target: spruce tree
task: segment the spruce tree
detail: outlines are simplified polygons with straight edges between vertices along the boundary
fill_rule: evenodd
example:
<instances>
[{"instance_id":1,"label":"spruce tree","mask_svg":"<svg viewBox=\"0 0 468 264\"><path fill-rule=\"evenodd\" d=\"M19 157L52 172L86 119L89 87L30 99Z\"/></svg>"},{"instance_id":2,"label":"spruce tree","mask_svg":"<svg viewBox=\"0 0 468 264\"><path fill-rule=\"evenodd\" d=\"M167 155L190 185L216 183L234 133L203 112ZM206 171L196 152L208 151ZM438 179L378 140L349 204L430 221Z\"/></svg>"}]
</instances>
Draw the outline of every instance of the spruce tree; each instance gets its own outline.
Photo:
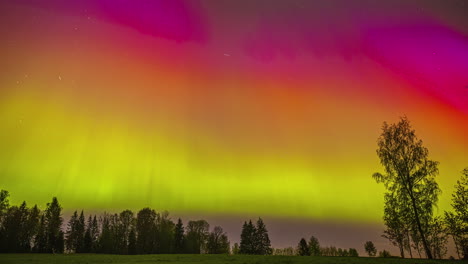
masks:
<instances>
[{"instance_id":1,"label":"spruce tree","mask_svg":"<svg viewBox=\"0 0 468 264\"><path fill-rule=\"evenodd\" d=\"M254 242L255 250L255 254L262 255L268 255L272 254L271 242L270 241L266 227L262 219L260 217L257 222L257 226L256 226Z\"/></svg>"},{"instance_id":2,"label":"spruce tree","mask_svg":"<svg viewBox=\"0 0 468 264\"><path fill-rule=\"evenodd\" d=\"M256 240L255 242L256 229L251 220L248 221L250 222L244 222L242 229L241 236L240 246L239 250L239 254L256 254L256 244L255 246Z\"/></svg>"},{"instance_id":3,"label":"spruce tree","mask_svg":"<svg viewBox=\"0 0 468 264\"><path fill-rule=\"evenodd\" d=\"M45 253L47 249L47 235L46 230L45 215L43 214L42 213L39 223L37 234L34 241L34 249L33 251L37 253Z\"/></svg>"},{"instance_id":4,"label":"spruce tree","mask_svg":"<svg viewBox=\"0 0 468 264\"><path fill-rule=\"evenodd\" d=\"M92 243L91 252L96 253L99 249L99 234L100 236L99 230L99 226L96 215L94 215L90 228L90 231Z\"/></svg>"},{"instance_id":5,"label":"spruce tree","mask_svg":"<svg viewBox=\"0 0 468 264\"><path fill-rule=\"evenodd\" d=\"M84 213L85 212L81 211L77 224L76 237L76 252L79 253L83 253L84 249L84 245L85 229L85 220Z\"/></svg>"},{"instance_id":6,"label":"spruce tree","mask_svg":"<svg viewBox=\"0 0 468 264\"><path fill-rule=\"evenodd\" d=\"M92 218L93 217L89 216L87 222L86 229L84 237L84 244L83 253L90 253L92 252L93 244L93 239L91 234L92 222Z\"/></svg>"},{"instance_id":7,"label":"spruce tree","mask_svg":"<svg viewBox=\"0 0 468 264\"><path fill-rule=\"evenodd\" d=\"M76 251L76 247L77 243L76 244L77 236L77 231L78 215L77 211L75 211L70 218L69 222L68 223L66 234L66 239L65 243L66 245L66 249L69 251Z\"/></svg>"},{"instance_id":8,"label":"spruce tree","mask_svg":"<svg viewBox=\"0 0 468 264\"><path fill-rule=\"evenodd\" d=\"M184 247L185 249L184 240L185 240L184 229L183 224L181 219L179 218L177 223L175 227L174 236L174 245L175 253L181 254L179 253L184 253Z\"/></svg>"},{"instance_id":9,"label":"spruce tree","mask_svg":"<svg viewBox=\"0 0 468 264\"><path fill-rule=\"evenodd\" d=\"M62 207L60 205L56 197L53 197L52 202L47 204L47 208L45 212L46 233L47 237L46 252L51 253L59 253L63 252L63 243L64 241L63 236L63 232L61 231L61 227L63 220L61 216Z\"/></svg>"}]
</instances>

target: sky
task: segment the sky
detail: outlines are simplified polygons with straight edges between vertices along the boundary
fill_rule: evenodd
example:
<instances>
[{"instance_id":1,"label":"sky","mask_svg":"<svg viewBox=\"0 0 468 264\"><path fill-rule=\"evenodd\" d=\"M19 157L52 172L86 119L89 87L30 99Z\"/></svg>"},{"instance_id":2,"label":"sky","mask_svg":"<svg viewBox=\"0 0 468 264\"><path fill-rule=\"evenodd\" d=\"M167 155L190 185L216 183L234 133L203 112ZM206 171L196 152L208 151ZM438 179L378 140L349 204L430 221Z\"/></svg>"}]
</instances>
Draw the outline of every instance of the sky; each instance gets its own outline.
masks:
<instances>
[{"instance_id":1,"label":"sky","mask_svg":"<svg viewBox=\"0 0 468 264\"><path fill-rule=\"evenodd\" d=\"M147 206L187 218L202 217L225 226L236 242L242 220L260 217L270 220L273 246L295 245L300 237L319 232L324 242L347 248L372 238L383 246L389 243L381 238L384 188L372 179L373 172L383 171L376 154L377 141L383 121L395 122L406 115L430 152L430 157L440 162L438 181L442 191L436 215L450 209L450 195L462 169L468 165L468 3L462 0L441 1L339 1L207 0L203 1L125 0L85 0L77 1L7 0L0 4L0 188L10 190L12 201L43 205L56 195L66 210L83 209L91 212L137 209Z\"/></svg>"}]
</instances>

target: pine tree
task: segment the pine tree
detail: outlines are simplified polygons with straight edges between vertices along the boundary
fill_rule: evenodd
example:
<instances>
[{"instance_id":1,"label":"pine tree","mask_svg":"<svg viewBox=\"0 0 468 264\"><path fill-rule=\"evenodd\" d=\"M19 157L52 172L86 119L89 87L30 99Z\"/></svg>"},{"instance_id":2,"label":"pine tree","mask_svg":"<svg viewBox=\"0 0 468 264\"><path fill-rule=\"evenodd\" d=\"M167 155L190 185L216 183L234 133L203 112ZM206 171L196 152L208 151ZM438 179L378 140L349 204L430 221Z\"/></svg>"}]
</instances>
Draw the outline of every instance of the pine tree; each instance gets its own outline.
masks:
<instances>
[{"instance_id":1,"label":"pine tree","mask_svg":"<svg viewBox=\"0 0 468 264\"><path fill-rule=\"evenodd\" d=\"M95 253L98 252L99 248L99 237L100 235L99 230L99 226L96 215L94 215L91 226L90 227L90 232L91 236L92 244L91 252Z\"/></svg>"},{"instance_id":2,"label":"pine tree","mask_svg":"<svg viewBox=\"0 0 468 264\"><path fill-rule=\"evenodd\" d=\"M45 212L46 233L47 237L46 252L51 253L59 253L63 252L63 232L61 231L61 227L63 220L61 216L62 207L60 205L56 197L53 197L52 202L47 204L47 208Z\"/></svg>"},{"instance_id":3,"label":"pine tree","mask_svg":"<svg viewBox=\"0 0 468 264\"><path fill-rule=\"evenodd\" d=\"M84 245L85 229L85 220L84 213L85 212L81 211L77 224L76 235L76 252L79 253L83 253L84 249Z\"/></svg>"},{"instance_id":4,"label":"pine tree","mask_svg":"<svg viewBox=\"0 0 468 264\"><path fill-rule=\"evenodd\" d=\"M256 254L255 243L256 243L255 238L256 233L256 229L251 220L248 221L250 222L244 222L242 229L241 236L240 246L239 250L239 254Z\"/></svg>"},{"instance_id":5,"label":"pine tree","mask_svg":"<svg viewBox=\"0 0 468 264\"><path fill-rule=\"evenodd\" d=\"M255 254L264 255L271 255L272 253L271 243L268 234L268 232L264 223L262 219L260 217L257 222L257 223L254 241L255 253Z\"/></svg>"},{"instance_id":6,"label":"pine tree","mask_svg":"<svg viewBox=\"0 0 468 264\"><path fill-rule=\"evenodd\" d=\"M66 234L66 239L65 243L66 245L66 249L69 251L76 251L77 241L77 232L78 214L76 210L71 217L68 223Z\"/></svg>"},{"instance_id":7,"label":"pine tree","mask_svg":"<svg viewBox=\"0 0 468 264\"><path fill-rule=\"evenodd\" d=\"M47 235L46 230L45 215L43 214L42 213L39 223L37 234L35 238L34 246L34 250L33 251L37 253L45 253L47 250Z\"/></svg>"},{"instance_id":8,"label":"pine tree","mask_svg":"<svg viewBox=\"0 0 468 264\"><path fill-rule=\"evenodd\" d=\"M93 239L91 234L92 222L92 218L93 217L89 216L87 222L86 229L84 237L84 244L83 253L90 253L92 252L93 244Z\"/></svg>"},{"instance_id":9,"label":"pine tree","mask_svg":"<svg viewBox=\"0 0 468 264\"><path fill-rule=\"evenodd\" d=\"M177 223L175 227L174 236L174 245L175 253L181 254L179 253L184 253L185 243L185 237L183 224L181 219L179 218Z\"/></svg>"},{"instance_id":10,"label":"pine tree","mask_svg":"<svg viewBox=\"0 0 468 264\"><path fill-rule=\"evenodd\" d=\"M34 240L38 233L39 223L40 225L41 212L39 208L38 208L36 204L32 209L31 207L29 214L26 227L27 232L26 237L27 235L27 240L26 238L27 244L28 252L32 251L32 250L31 246L34 245Z\"/></svg>"}]
</instances>

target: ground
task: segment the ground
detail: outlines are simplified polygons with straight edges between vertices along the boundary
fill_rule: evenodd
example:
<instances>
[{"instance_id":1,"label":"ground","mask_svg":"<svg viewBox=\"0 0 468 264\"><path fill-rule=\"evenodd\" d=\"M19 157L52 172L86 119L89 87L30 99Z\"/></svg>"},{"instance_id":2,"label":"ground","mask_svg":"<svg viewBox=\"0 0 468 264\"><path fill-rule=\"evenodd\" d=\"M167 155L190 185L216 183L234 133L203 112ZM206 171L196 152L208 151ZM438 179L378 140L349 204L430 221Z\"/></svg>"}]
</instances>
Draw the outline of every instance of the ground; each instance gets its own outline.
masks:
<instances>
[{"instance_id":1,"label":"ground","mask_svg":"<svg viewBox=\"0 0 468 264\"><path fill-rule=\"evenodd\" d=\"M433 260L386 258L350 257L311 257L289 256L265 256L227 255L139 255L135 256L121 255L105 255L83 254L65 254L61 255L43 254L0 254L0 263L5 264L27 264L31 263L44 264L87 264L96 263L100 264L109 263L117 264L136 263L142 264L149 263L161 263L183 264L187 263L234 264L274 264L278 263L293 264L303 264L307 263L320 264L382 264L403 263L412 264L449 263L453 261L445 260Z\"/></svg>"}]
</instances>

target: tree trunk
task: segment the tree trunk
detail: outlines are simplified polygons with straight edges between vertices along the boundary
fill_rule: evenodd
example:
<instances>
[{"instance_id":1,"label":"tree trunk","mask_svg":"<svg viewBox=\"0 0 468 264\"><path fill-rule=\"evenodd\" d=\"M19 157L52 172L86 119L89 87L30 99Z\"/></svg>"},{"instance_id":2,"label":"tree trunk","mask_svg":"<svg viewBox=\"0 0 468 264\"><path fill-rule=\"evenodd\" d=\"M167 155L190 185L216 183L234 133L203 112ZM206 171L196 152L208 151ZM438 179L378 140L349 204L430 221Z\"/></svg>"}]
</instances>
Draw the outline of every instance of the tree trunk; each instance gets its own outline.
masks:
<instances>
[{"instance_id":1,"label":"tree trunk","mask_svg":"<svg viewBox=\"0 0 468 264\"><path fill-rule=\"evenodd\" d=\"M411 247L411 242L409 234L409 232L407 229L406 233L408 241L408 248L411 260L413 257Z\"/></svg>"},{"instance_id":2,"label":"tree trunk","mask_svg":"<svg viewBox=\"0 0 468 264\"><path fill-rule=\"evenodd\" d=\"M400 245L399 244L401 258L405 258L404 250L404 246L402 242Z\"/></svg>"},{"instance_id":3,"label":"tree trunk","mask_svg":"<svg viewBox=\"0 0 468 264\"><path fill-rule=\"evenodd\" d=\"M411 192L410 197L412 201L413 208L415 215L415 219L417 224L418 230L420 234L422 243L427 257L429 259L433 259L432 253L431 252L427 244L427 242L423 231L422 228L417 209L416 202Z\"/></svg>"},{"instance_id":4,"label":"tree trunk","mask_svg":"<svg viewBox=\"0 0 468 264\"><path fill-rule=\"evenodd\" d=\"M455 245L457 255L459 259L461 258L459 249L458 245L457 240L456 240L454 235L452 235L453 240Z\"/></svg>"}]
</instances>

